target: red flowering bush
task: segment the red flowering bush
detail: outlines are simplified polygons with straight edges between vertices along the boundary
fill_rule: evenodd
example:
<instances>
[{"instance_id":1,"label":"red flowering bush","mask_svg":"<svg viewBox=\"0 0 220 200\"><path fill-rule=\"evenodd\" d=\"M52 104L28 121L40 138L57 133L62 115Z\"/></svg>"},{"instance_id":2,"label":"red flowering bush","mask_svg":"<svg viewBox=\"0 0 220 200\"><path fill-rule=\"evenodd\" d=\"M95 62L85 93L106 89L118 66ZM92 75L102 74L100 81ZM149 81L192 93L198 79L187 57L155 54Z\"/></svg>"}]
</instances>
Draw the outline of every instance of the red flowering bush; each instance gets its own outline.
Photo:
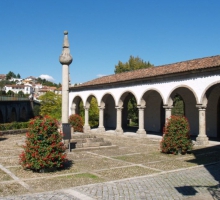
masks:
<instances>
[{"instance_id":1,"label":"red flowering bush","mask_svg":"<svg viewBox=\"0 0 220 200\"><path fill-rule=\"evenodd\" d=\"M83 120L81 116L77 114L73 114L69 116L69 122L72 127L73 127L75 132L83 132Z\"/></svg>"},{"instance_id":2,"label":"red flowering bush","mask_svg":"<svg viewBox=\"0 0 220 200\"><path fill-rule=\"evenodd\" d=\"M188 151L192 149L192 143L189 132L189 124L187 119L183 116L171 116L171 118L166 122L163 133L164 133L163 138L160 144L161 150L164 153L170 153L177 154L180 150L182 154L184 154Z\"/></svg>"},{"instance_id":3,"label":"red flowering bush","mask_svg":"<svg viewBox=\"0 0 220 200\"><path fill-rule=\"evenodd\" d=\"M20 163L24 169L29 169L37 171L42 170L40 169L46 170L53 169L62 168L65 161L66 161L66 157L64 145L62 142L62 134L58 130L58 122L54 119L50 117L46 116L42 118L41 117L37 117L31 120L29 124L29 131L26 135L26 143L24 146L24 150L20 156Z\"/></svg>"}]
</instances>

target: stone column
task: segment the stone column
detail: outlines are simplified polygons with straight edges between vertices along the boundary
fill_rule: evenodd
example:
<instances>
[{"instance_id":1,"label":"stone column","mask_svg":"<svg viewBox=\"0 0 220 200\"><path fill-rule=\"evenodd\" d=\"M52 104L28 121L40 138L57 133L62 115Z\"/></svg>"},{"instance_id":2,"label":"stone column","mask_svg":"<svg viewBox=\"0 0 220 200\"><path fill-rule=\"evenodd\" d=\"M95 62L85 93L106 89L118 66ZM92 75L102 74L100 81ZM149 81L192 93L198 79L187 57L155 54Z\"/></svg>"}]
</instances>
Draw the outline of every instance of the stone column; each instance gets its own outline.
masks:
<instances>
[{"instance_id":1,"label":"stone column","mask_svg":"<svg viewBox=\"0 0 220 200\"><path fill-rule=\"evenodd\" d=\"M115 129L116 134L123 134L122 123L122 111L123 107L116 107L117 113L117 120L116 125L117 123L116 131Z\"/></svg>"},{"instance_id":2,"label":"stone column","mask_svg":"<svg viewBox=\"0 0 220 200\"><path fill-rule=\"evenodd\" d=\"M137 106L139 111L139 128L136 133L142 135L146 135L146 132L144 128L144 112L145 106Z\"/></svg>"},{"instance_id":3,"label":"stone column","mask_svg":"<svg viewBox=\"0 0 220 200\"><path fill-rule=\"evenodd\" d=\"M71 114L76 114L76 105L72 105L71 108Z\"/></svg>"},{"instance_id":4,"label":"stone column","mask_svg":"<svg viewBox=\"0 0 220 200\"><path fill-rule=\"evenodd\" d=\"M172 113L171 113L173 106L169 106L166 105L162 107L165 108L165 123L167 120L168 119L171 117Z\"/></svg>"},{"instance_id":5,"label":"stone column","mask_svg":"<svg viewBox=\"0 0 220 200\"><path fill-rule=\"evenodd\" d=\"M84 123L83 129L84 133L90 133L91 127L90 129L89 120L89 108L88 107L84 107L85 111L85 125Z\"/></svg>"},{"instance_id":6,"label":"stone column","mask_svg":"<svg viewBox=\"0 0 220 200\"><path fill-rule=\"evenodd\" d=\"M72 57L70 54L69 44L68 39L68 32L66 31L64 31L64 38L63 49L62 53L59 58L59 60L62 65L62 125L63 123L67 124L68 123L69 111L69 66L72 62Z\"/></svg>"},{"instance_id":7,"label":"stone column","mask_svg":"<svg viewBox=\"0 0 220 200\"><path fill-rule=\"evenodd\" d=\"M196 107L198 108L199 112L199 134L196 139L196 144L198 145L202 145L204 146L209 144L209 140L206 134L206 107L201 105L197 105Z\"/></svg>"},{"instance_id":8,"label":"stone column","mask_svg":"<svg viewBox=\"0 0 220 200\"><path fill-rule=\"evenodd\" d=\"M71 127L68 121L69 115L69 66L72 62L72 57L70 53L68 38L68 32L66 31L64 31L64 40L62 53L59 58L59 60L62 65L62 130L64 135L63 139L66 140L70 140L71 138Z\"/></svg>"},{"instance_id":9,"label":"stone column","mask_svg":"<svg viewBox=\"0 0 220 200\"><path fill-rule=\"evenodd\" d=\"M97 132L100 133L104 133L105 132L105 128L103 123L104 121L104 109L106 108L99 106L99 124Z\"/></svg>"}]
</instances>

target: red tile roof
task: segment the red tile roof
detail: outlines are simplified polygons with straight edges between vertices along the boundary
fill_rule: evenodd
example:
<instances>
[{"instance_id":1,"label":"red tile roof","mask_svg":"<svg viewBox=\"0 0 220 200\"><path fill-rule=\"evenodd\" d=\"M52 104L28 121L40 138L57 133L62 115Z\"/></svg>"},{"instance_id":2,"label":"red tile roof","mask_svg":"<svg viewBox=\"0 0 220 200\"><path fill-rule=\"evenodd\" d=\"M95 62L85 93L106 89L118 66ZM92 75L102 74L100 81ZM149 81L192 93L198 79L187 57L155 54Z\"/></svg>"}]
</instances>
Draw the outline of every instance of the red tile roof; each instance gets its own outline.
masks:
<instances>
[{"instance_id":1,"label":"red tile roof","mask_svg":"<svg viewBox=\"0 0 220 200\"><path fill-rule=\"evenodd\" d=\"M102 85L112 83L127 81L131 80L147 78L151 77L155 77L163 75L173 74L187 72L195 70L210 68L220 66L220 55L209 57L208 57L191 60L176 63L154 67L142 69L116 74L101 77L81 84L70 88L78 88L87 86L98 85Z\"/></svg>"}]
</instances>

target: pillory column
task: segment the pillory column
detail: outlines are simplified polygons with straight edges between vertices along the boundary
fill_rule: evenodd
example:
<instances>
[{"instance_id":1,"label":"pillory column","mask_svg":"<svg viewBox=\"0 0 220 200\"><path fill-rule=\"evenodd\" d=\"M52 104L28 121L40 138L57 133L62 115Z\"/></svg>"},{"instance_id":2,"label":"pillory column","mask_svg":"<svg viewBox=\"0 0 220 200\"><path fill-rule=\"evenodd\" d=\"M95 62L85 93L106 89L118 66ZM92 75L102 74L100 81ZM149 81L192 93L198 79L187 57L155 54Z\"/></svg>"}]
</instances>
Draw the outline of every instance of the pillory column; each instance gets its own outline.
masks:
<instances>
[{"instance_id":1,"label":"pillory column","mask_svg":"<svg viewBox=\"0 0 220 200\"><path fill-rule=\"evenodd\" d=\"M72 57L70 54L69 44L68 39L68 32L66 31L64 31L64 38L63 49L62 53L59 58L59 60L62 65L62 124L66 124L68 123L69 111L69 66L72 62Z\"/></svg>"}]
</instances>

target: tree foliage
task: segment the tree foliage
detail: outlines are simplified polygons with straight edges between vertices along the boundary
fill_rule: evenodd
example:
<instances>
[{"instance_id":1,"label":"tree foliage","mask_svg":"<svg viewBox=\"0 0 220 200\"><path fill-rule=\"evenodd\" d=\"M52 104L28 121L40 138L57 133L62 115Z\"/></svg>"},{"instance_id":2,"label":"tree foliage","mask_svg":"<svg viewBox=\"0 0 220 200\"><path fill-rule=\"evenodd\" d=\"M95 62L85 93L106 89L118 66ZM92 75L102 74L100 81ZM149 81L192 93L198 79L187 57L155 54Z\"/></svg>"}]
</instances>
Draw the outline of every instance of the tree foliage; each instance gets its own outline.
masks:
<instances>
[{"instance_id":1,"label":"tree foliage","mask_svg":"<svg viewBox=\"0 0 220 200\"><path fill-rule=\"evenodd\" d=\"M47 116L42 118L38 117L30 121L29 127L29 131L26 135L26 141L24 147L24 151L20 155L20 163L24 169L30 169L35 171L44 170L53 170L65 167L64 166L64 163L67 161L66 156L64 144L62 142L62 134L58 130L58 124L57 120Z\"/></svg>"},{"instance_id":2,"label":"tree foliage","mask_svg":"<svg viewBox=\"0 0 220 200\"><path fill-rule=\"evenodd\" d=\"M181 116L171 116L166 123L163 133L163 138L160 144L161 150L164 153L170 153L177 154L181 149L181 153L185 154L188 151L192 149L192 143L189 132L190 130L188 121L185 117Z\"/></svg>"},{"instance_id":3,"label":"tree foliage","mask_svg":"<svg viewBox=\"0 0 220 200\"><path fill-rule=\"evenodd\" d=\"M16 76L14 72L10 71L9 71L7 75L6 73L6 80L10 80L12 78L16 78Z\"/></svg>"},{"instance_id":4,"label":"tree foliage","mask_svg":"<svg viewBox=\"0 0 220 200\"><path fill-rule=\"evenodd\" d=\"M138 111L137 104L136 100L134 96L133 96L129 99L128 104L128 119L131 119L133 123L134 124L138 125L136 124L138 124Z\"/></svg>"},{"instance_id":5,"label":"tree foliage","mask_svg":"<svg viewBox=\"0 0 220 200\"><path fill-rule=\"evenodd\" d=\"M90 102L89 115L89 125L92 127L90 128L97 127L99 123L99 112L98 105L97 101L95 97L92 97ZM79 109L80 111L79 115L82 117L84 122L85 122L85 113L82 101L81 101L79 105Z\"/></svg>"},{"instance_id":6,"label":"tree foliage","mask_svg":"<svg viewBox=\"0 0 220 200\"><path fill-rule=\"evenodd\" d=\"M40 115L43 116L48 115L59 120L60 118L61 120L61 114L62 100L61 96L49 91L39 97L39 101L40 99L41 101Z\"/></svg>"},{"instance_id":7,"label":"tree foliage","mask_svg":"<svg viewBox=\"0 0 220 200\"><path fill-rule=\"evenodd\" d=\"M181 96L177 94L174 98L172 112L171 110L172 114L173 115L178 116L182 116L186 115L184 113L184 102Z\"/></svg>"},{"instance_id":8,"label":"tree foliage","mask_svg":"<svg viewBox=\"0 0 220 200\"><path fill-rule=\"evenodd\" d=\"M152 65L149 61L147 62L143 61L142 59L137 56L138 57L130 56L129 60L127 60L129 61L124 63L120 61L119 60L118 65L115 66L115 74L129 71L133 71L134 70L146 68L152 67L155 65Z\"/></svg>"}]
</instances>

